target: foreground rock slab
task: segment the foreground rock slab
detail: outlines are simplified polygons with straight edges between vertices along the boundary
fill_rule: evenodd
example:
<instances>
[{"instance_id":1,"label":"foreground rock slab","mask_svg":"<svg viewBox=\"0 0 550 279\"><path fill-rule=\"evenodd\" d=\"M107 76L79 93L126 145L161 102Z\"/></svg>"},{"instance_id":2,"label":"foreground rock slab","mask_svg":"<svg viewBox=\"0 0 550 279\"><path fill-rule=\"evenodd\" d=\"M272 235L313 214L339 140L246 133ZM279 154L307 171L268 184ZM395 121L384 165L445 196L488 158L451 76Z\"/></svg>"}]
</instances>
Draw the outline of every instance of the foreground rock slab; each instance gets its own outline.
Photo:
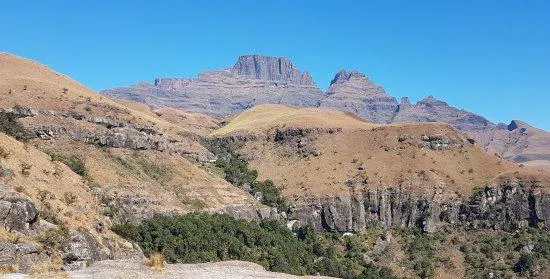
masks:
<instances>
[{"instance_id":1,"label":"foreground rock slab","mask_svg":"<svg viewBox=\"0 0 550 279\"><path fill-rule=\"evenodd\" d=\"M326 279L330 277L308 276L297 276L286 274L266 271L262 266L250 262L232 261L212 263L194 264L168 264L163 272L154 272L141 261L135 261L123 260L117 261L107 260L95 263L90 267L85 269L63 273L57 273L45 275L39 275L29 276L18 274L10 274L0 278L18 279L21 278L72 278L76 279L99 278L165 278L169 279L174 278L184 278L205 279L216 278L235 279L262 278L285 279L305 279L309 278Z\"/></svg>"}]
</instances>

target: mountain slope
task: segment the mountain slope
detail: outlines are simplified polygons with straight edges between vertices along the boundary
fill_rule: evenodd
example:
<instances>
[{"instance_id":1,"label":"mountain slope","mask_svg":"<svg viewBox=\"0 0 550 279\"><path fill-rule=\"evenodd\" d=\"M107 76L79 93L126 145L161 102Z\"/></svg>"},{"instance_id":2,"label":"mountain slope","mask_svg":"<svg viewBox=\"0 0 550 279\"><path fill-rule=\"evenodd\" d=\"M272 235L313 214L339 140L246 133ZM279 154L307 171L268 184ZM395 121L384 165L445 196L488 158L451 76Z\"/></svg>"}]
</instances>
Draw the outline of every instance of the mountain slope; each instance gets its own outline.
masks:
<instances>
[{"instance_id":1,"label":"mountain slope","mask_svg":"<svg viewBox=\"0 0 550 279\"><path fill-rule=\"evenodd\" d=\"M288 217L299 226L309 224L330 230L349 231L359 231L371 224L389 228L415 227L419 226L431 231L451 222L455 224L465 223L461 211L464 205L477 190L485 186L500 189L506 185L515 185L515 192L533 196L533 189L545 193L535 199L544 204L550 189L549 176L539 172L524 171L517 165L485 152L470 139L447 124L439 123L416 123L383 125L366 123L342 112L323 111L319 109L295 108L266 105L255 107L237 116L226 126L214 132L211 136L233 144L238 153L246 157L253 168L258 170L261 179L270 179L280 186L283 194L294 206ZM506 205L506 214L514 214L515 218L499 215L479 223L488 226L497 222L502 226L514 227L523 222L524 218L530 219L531 213L517 215L512 210L520 210L513 205Z\"/></svg>"},{"instance_id":2,"label":"mountain slope","mask_svg":"<svg viewBox=\"0 0 550 279\"><path fill-rule=\"evenodd\" d=\"M100 259L114 258L115 249L100 240L112 234L108 229L114 222L138 221L158 213L167 214L180 214L194 211L227 212L237 217L256 220L270 216L272 210L262 205L248 193L231 185L221 177L203 167L203 162L213 159L213 155L200 144L198 136L207 132L214 127L204 128L194 125L209 117L192 116L197 118L194 122L176 121L169 122L139 106L128 107L102 96L71 79L35 62L8 54L0 54L0 116L6 132L12 126L24 131L26 143L21 143L2 135L1 147L10 155L5 163L3 158L2 166L15 172L15 178L5 182L10 186L27 195L27 199L38 208L38 218L46 218L59 228L66 226L72 231L87 235L78 237L88 247L103 247L106 252L89 257L85 254L69 255L61 260L66 268L75 268ZM87 239L89 234L97 236L99 245ZM36 155L23 154L35 149ZM8 261L14 261L19 257L14 254ZM178 112L169 112L176 116L187 114ZM19 146L16 153L11 146ZM72 171L65 167L62 163L71 167ZM101 222L101 231L97 227ZM29 221L36 222L34 217Z\"/></svg>"},{"instance_id":3,"label":"mountain slope","mask_svg":"<svg viewBox=\"0 0 550 279\"><path fill-rule=\"evenodd\" d=\"M250 107L260 104L281 104L301 106L315 106L317 102L323 95L322 91L316 86L308 72L301 73L288 59L254 55L240 56L234 67L224 70L202 72L195 79L177 78L156 78L154 85L147 83L140 83L127 88L118 88L102 91L102 94L113 98L130 100L145 103L154 108L171 107L183 109L187 112L208 114L217 117L223 117L240 112Z\"/></svg>"},{"instance_id":4,"label":"mountain slope","mask_svg":"<svg viewBox=\"0 0 550 279\"><path fill-rule=\"evenodd\" d=\"M203 72L197 79L156 79L155 85L141 83L128 88L119 88L103 91L105 95L117 98L127 99L145 103L155 108L174 106L184 108L188 111L222 117L236 114L248 108L261 104L280 104L304 107L314 107L351 112L369 121L376 123L433 122L444 122L468 134L483 145L488 152L500 154L504 158L520 163L536 161L529 165L542 169L550 169L550 145L546 144L546 139L550 134L531 127L524 135L518 134L513 130L504 129L502 124L497 125L478 115L452 107L443 101L430 97L412 105L406 97L399 102L370 80L363 74L356 71L341 71L335 75L326 93L321 92L312 80L309 74L298 71L287 58L281 58L252 55L240 57L235 66L224 71Z\"/></svg>"},{"instance_id":5,"label":"mountain slope","mask_svg":"<svg viewBox=\"0 0 550 279\"><path fill-rule=\"evenodd\" d=\"M332 81L327 93L327 97L322 99L319 106L322 108L329 108L351 112L371 122L378 123L391 123L399 104L395 98L388 95L383 88L375 84L364 75L356 71L347 72L342 69L335 77Z\"/></svg>"}]
</instances>

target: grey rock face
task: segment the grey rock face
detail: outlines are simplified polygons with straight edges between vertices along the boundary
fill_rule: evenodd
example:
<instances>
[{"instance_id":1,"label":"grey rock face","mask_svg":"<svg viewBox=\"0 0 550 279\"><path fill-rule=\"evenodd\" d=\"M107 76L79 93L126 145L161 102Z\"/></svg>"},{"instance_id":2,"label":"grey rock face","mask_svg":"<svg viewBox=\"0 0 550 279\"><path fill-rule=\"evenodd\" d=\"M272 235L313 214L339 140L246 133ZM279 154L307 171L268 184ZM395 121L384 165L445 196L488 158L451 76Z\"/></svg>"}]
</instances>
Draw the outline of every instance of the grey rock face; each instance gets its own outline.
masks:
<instances>
[{"instance_id":1,"label":"grey rock face","mask_svg":"<svg viewBox=\"0 0 550 279\"><path fill-rule=\"evenodd\" d=\"M461 139L450 137L439 135L430 135L428 136L422 136L421 140L423 141L425 146L433 150L449 150L462 148L463 144L463 142Z\"/></svg>"},{"instance_id":2,"label":"grey rock face","mask_svg":"<svg viewBox=\"0 0 550 279\"><path fill-rule=\"evenodd\" d=\"M64 111L51 111L35 110L32 115L16 113L19 117L49 116L59 118L69 118L76 121L93 123L97 125L97 129L79 129L68 125L52 124L47 124L31 125L25 128L31 133L44 140L55 139L67 137L73 140L115 148L127 148L137 150L153 150L173 152L183 154L204 161L211 160L209 152L199 154L189 148L189 143L174 139L169 139L162 136L158 129L152 126L145 126L120 122L116 120L104 117L89 117L72 112ZM12 109L3 109L3 111L15 111Z\"/></svg>"},{"instance_id":3,"label":"grey rock face","mask_svg":"<svg viewBox=\"0 0 550 279\"><path fill-rule=\"evenodd\" d=\"M225 117L242 111L259 104L280 104L305 107L314 107L325 94L316 86L309 73L301 72L286 58L251 55L249 56L241 56L234 67L224 70L203 72L193 79L179 78L166 78L156 79L155 84L142 83L126 88L117 88L100 92L108 97L132 100L145 103L154 108L167 107L181 108L188 112L195 113L203 113L219 117Z\"/></svg>"},{"instance_id":4,"label":"grey rock face","mask_svg":"<svg viewBox=\"0 0 550 279\"><path fill-rule=\"evenodd\" d=\"M165 90L181 90L185 88L192 80L193 79L177 78L156 78L155 81L154 86L160 89ZM144 87L149 87L150 85L145 83L141 85Z\"/></svg>"},{"instance_id":5,"label":"grey rock face","mask_svg":"<svg viewBox=\"0 0 550 279\"><path fill-rule=\"evenodd\" d=\"M43 260L47 258L47 256L43 254L40 254L38 248L34 244L18 243L17 244L4 242L0 242L0 266L5 268L14 267L18 272L27 273L31 272L36 262Z\"/></svg>"},{"instance_id":6,"label":"grey rock face","mask_svg":"<svg viewBox=\"0 0 550 279\"><path fill-rule=\"evenodd\" d=\"M386 93L383 88L375 84L363 74L356 71L348 72L342 69L332 81L327 93L327 97L322 99L319 106L323 108L333 109L347 111L351 112L365 119L375 123L390 123L398 110L398 104L397 100Z\"/></svg>"},{"instance_id":7,"label":"grey rock face","mask_svg":"<svg viewBox=\"0 0 550 279\"><path fill-rule=\"evenodd\" d=\"M531 126L521 121L513 120L508 125L500 123L493 128L489 130L469 132L487 152L498 154L501 157L519 163L523 163L531 161L550 161L550 133L544 131Z\"/></svg>"},{"instance_id":8,"label":"grey rock face","mask_svg":"<svg viewBox=\"0 0 550 279\"><path fill-rule=\"evenodd\" d=\"M393 123L412 122L442 122L447 123L462 131L475 131L493 128L495 125L486 119L480 116L464 110L460 110L448 105L447 103L439 100L431 96L430 96L413 105L412 105L406 100L400 105L393 119Z\"/></svg>"},{"instance_id":9,"label":"grey rock face","mask_svg":"<svg viewBox=\"0 0 550 279\"><path fill-rule=\"evenodd\" d=\"M93 262L107 259L120 258L143 258L142 253L132 247L128 248L122 247L114 247L107 238L95 237L88 231L84 229L70 229L68 236L67 243L62 243L62 257L65 270L73 270L86 267ZM51 224L39 218L39 213L35 204L30 198L22 194L13 191L11 186L4 184L0 184L0 223L7 231L15 233L19 235L34 236L47 231L54 231L60 229L55 225ZM38 249L34 244L3 242L0 241L0 267L12 267L22 273L31 273L36 264L42 261L46 261L51 255Z\"/></svg>"},{"instance_id":10,"label":"grey rock face","mask_svg":"<svg viewBox=\"0 0 550 279\"><path fill-rule=\"evenodd\" d=\"M300 205L295 207L289 216L289 220L295 220L294 227L310 225L318 229L345 232L358 232L367 227L399 228L418 227L430 232L434 232L445 226L461 226L466 227L500 229L509 231L528 226L543 226L550 218L550 194L543 193L538 190L536 185L528 181L521 181L517 183L502 185L498 188L486 188L474 194L468 202L458 202L446 203L427 197L415 197L402 190L398 189L366 190L361 196L348 196L304 199Z\"/></svg>"},{"instance_id":11,"label":"grey rock face","mask_svg":"<svg viewBox=\"0 0 550 279\"><path fill-rule=\"evenodd\" d=\"M6 230L13 232L25 233L33 229L37 225L38 219L38 211L34 203L26 196L13 191L9 185L1 184L0 187L0 225L3 225Z\"/></svg>"},{"instance_id":12,"label":"grey rock face","mask_svg":"<svg viewBox=\"0 0 550 279\"><path fill-rule=\"evenodd\" d=\"M158 278L171 279L210 279L214 278L235 279L257 279L261 278L284 279L329 279L329 277L317 276L298 276L282 273L271 272L267 271L260 265L254 263L238 261L230 261L210 263L190 264L167 264L164 272L155 272L145 265L143 260L108 260L95 263L91 267L81 270L52 274L48 278L76 278L80 279L111 278L125 278L148 279ZM26 276L19 274L6 275L8 279L23 278L27 278Z\"/></svg>"},{"instance_id":13,"label":"grey rock face","mask_svg":"<svg viewBox=\"0 0 550 279\"><path fill-rule=\"evenodd\" d=\"M100 249L101 246L97 240L88 232L84 230L69 230L69 236L70 240L64 249L62 256L65 270L74 270L83 268L94 262L110 258L110 255Z\"/></svg>"},{"instance_id":14,"label":"grey rock face","mask_svg":"<svg viewBox=\"0 0 550 279\"><path fill-rule=\"evenodd\" d=\"M315 85L310 74L306 72L302 73L296 68L288 58L280 57L271 57L259 55L247 55L239 57L239 58L236 64L231 70L240 75L244 75L263 80L280 81L287 81L292 84L309 85Z\"/></svg>"}]
</instances>

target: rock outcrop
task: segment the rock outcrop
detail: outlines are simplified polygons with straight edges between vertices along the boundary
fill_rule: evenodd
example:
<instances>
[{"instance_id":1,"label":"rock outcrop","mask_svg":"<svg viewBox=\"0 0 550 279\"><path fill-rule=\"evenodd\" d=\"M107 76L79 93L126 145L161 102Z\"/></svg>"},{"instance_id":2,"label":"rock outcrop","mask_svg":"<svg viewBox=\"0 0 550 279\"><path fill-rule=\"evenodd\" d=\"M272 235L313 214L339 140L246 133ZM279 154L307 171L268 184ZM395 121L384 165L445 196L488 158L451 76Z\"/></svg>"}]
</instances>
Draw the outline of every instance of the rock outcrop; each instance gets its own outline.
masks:
<instances>
[{"instance_id":1,"label":"rock outcrop","mask_svg":"<svg viewBox=\"0 0 550 279\"><path fill-rule=\"evenodd\" d=\"M246 55L240 57L234 67L229 70L239 75L249 76L261 80L282 81L286 81L292 84L315 86L311 76L308 72L300 72L292 63L288 58L282 57L271 57L259 55Z\"/></svg>"},{"instance_id":2,"label":"rock outcrop","mask_svg":"<svg viewBox=\"0 0 550 279\"><path fill-rule=\"evenodd\" d=\"M121 148L126 148L136 150L152 150L173 152L196 158L202 161L207 161L211 159L211 154L207 151L198 153L190 147L189 143L178 139L171 138L164 136L155 126L145 126L122 122L107 117L87 116L76 112L66 111L42 110L32 110L25 108L6 108L0 110L8 113L12 113L21 118L30 134L44 140L55 140L65 138L106 147ZM96 125L93 129L88 127L90 123ZM48 122L43 121L44 118L49 118ZM72 125L65 123L70 121ZM33 118L41 119L36 121Z\"/></svg>"},{"instance_id":3,"label":"rock outcrop","mask_svg":"<svg viewBox=\"0 0 550 279\"><path fill-rule=\"evenodd\" d=\"M418 227L430 232L434 232L445 226L457 226L471 228L481 228L500 229L509 231L530 226L545 227L550 220L550 194L541 191L536 182L519 180L509 183L504 183L495 187L487 187L475 192L467 202L455 201L445 203L441 201L427 196L415 197L406 191L392 188L377 190L367 190L360 195L352 195L333 197L302 199L301 204L292 209L289 218L295 227L310 225L316 228L332 231L349 232L358 232L368 227L399 228Z\"/></svg>"},{"instance_id":4,"label":"rock outcrop","mask_svg":"<svg viewBox=\"0 0 550 279\"><path fill-rule=\"evenodd\" d=\"M4 184L0 184L0 223L7 231L24 234L35 229L38 223L38 210L34 202L24 195L13 191L11 186Z\"/></svg>"},{"instance_id":5,"label":"rock outcrop","mask_svg":"<svg viewBox=\"0 0 550 279\"><path fill-rule=\"evenodd\" d=\"M411 122L442 122L447 123L462 131L473 131L489 129L495 126L495 125L483 117L464 110L460 110L449 105L445 102L437 99L432 96L426 98L413 105L406 102L404 104L400 105L393 120L394 123Z\"/></svg>"},{"instance_id":6,"label":"rock outcrop","mask_svg":"<svg viewBox=\"0 0 550 279\"><path fill-rule=\"evenodd\" d=\"M118 258L121 253L125 254L127 258L139 258L143 257L140 251L131 246L127 247L114 247L115 243L110 243L107 238L101 239L93 235L85 228L65 230L40 218L40 213L35 204L28 196L14 191L10 185L0 183L0 224L5 232L14 236L13 241L0 240L0 268L26 273L31 273L45 263L53 261L56 256L53 252L60 253L60 266L65 270L73 270L86 267L92 263L101 260ZM28 237L37 237L44 240L44 235L57 236L47 240L55 242L45 244L59 246L60 251L53 251L43 247L39 248L36 243L27 241Z\"/></svg>"},{"instance_id":7,"label":"rock outcrop","mask_svg":"<svg viewBox=\"0 0 550 279\"><path fill-rule=\"evenodd\" d=\"M507 125L500 123L491 129L480 132L469 132L479 143L488 152L497 154L503 158L519 163L538 162L550 161L550 133L544 131L531 126L525 122L514 120Z\"/></svg>"}]
</instances>

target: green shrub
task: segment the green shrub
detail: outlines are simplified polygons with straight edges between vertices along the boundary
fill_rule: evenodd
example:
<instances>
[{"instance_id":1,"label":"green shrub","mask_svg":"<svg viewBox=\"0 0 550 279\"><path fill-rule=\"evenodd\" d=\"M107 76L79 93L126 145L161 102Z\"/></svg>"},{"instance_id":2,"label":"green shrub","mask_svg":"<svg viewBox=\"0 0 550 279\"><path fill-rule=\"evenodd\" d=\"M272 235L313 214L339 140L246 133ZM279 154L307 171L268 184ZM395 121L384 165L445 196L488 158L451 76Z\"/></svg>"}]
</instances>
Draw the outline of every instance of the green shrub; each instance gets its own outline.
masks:
<instances>
[{"instance_id":1,"label":"green shrub","mask_svg":"<svg viewBox=\"0 0 550 279\"><path fill-rule=\"evenodd\" d=\"M257 181L258 175L257 170L250 170L247 161L243 158L234 153L229 143L223 140L212 140L208 141L204 141L203 145L216 155L218 159L214 164L216 168L222 169L226 180L237 187L241 187L246 184L250 185L250 193L254 195L256 192L260 192L262 196L262 203L272 207L276 207L279 212L288 212L289 208L288 204L282 196L280 191L271 180Z\"/></svg>"},{"instance_id":2,"label":"green shrub","mask_svg":"<svg viewBox=\"0 0 550 279\"><path fill-rule=\"evenodd\" d=\"M57 161L62 163L66 165L74 172L83 177L87 177L87 172L84 161L78 157L74 156L66 156L59 154L52 153L54 154L50 154L51 159L53 162Z\"/></svg>"},{"instance_id":3,"label":"green shrub","mask_svg":"<svg viewBox=\"0 0 550 279\"><path fill-rule=\"evenodd\" d=\"M438 242L436 240L433 234L426 233L418 229L405 229L400 231L403 242L404 249L407 256L407 260L406 265L413 270L421 278L431 278L435 276L436 269L439 265L436 255L437 255Z\"/></svg>"},{"instance_id":4,"label":"green shrub","mask_svg":"<svg viewBox=\"0 0 550 279\"><path fill-rule=\"evenodd\" d=\"M29 132L18 122L18 118L16 114L0 111L0 132L4 133L21 141L26 141L30 139L34 138L34 135Z\"/></svg>"},{"instance_id":5,"label":"green shrub","mask_svg":"<svg viewBox=\"0 0 550 279\"><path fill-rule=\"evenodd\" d=\"M550 232L546 229L527 228L514 233L502 232L487 232L480 230L469 231L466 239L460 249L464 256L468 278L486 278L492 273L495 278L513 278L518 276L527 277L533 276L536 272L544 270L550 262ZM523 245L532 245L532 252L522 251Z\"/></svg>"},{"instance_id":6,"label":"green shrub","mask_svg":"<svg viewBox=\"0 0 550 279\"><path fill-rule=\"evenodd\" d=\"M388 270L365 264L362 258L358 259L354 253L359 253L365 249L355 235L343 238L328 234L319 234L310 228L299 229L295 234L279 221L269 220L264 220L258 223L235 219L225 214L218 214L210 215L202 213L191 213L181 216L156 216L137 225L126 223L112 226L112 230L123 237L138 243L146 255L160 252L165 255L167 261L171 263L194 263L229 260L240 260L253 262L263 265L267 270L302 275L319 273L323 275L352 279L368 278L372 275L379 276L374 278L395 278ZM342 251L334 246L346 243L346 251Z\"/></svg>"},{"instance_id":7,"label":"green shrub","mask_svg":"<svg viewBox=\"0 0 550 279\"><path fill-rule=\"evenodd\" d=\"M535 260L533 255L529 254L521 254L519 261L514 265L514 271L518 273L523 276L530 276L533 271L535 264Z\"/></svg>"},{"instance_id":8,"label":"green shrub","mask_svg":"<svg viewBox=\"0 0 550 279\"><path fill-rule=\"evenodd\" d=\"M281 195L280 191L274 184L271 180L266 180L262 182L258 181L254 181L251 185L251 192L260 192L262 195L262 202L267 205L272 207L276 207L279 212L288 212L289 208L285 199Z\"/></svg>"},{"instance_id":9,"label":"green shrub","mask_svg":"<svg viewBox=\"0 0 550 279\"><path fill-rule=\"evenodd\" d=\"M171 178L171 174L169 169L167 166L158 164L150 161L144 158L140 158L137 162L141 165L143 170L146 175L155 180L163 181L167 181Z\"/></svg>"}]
</instances>

